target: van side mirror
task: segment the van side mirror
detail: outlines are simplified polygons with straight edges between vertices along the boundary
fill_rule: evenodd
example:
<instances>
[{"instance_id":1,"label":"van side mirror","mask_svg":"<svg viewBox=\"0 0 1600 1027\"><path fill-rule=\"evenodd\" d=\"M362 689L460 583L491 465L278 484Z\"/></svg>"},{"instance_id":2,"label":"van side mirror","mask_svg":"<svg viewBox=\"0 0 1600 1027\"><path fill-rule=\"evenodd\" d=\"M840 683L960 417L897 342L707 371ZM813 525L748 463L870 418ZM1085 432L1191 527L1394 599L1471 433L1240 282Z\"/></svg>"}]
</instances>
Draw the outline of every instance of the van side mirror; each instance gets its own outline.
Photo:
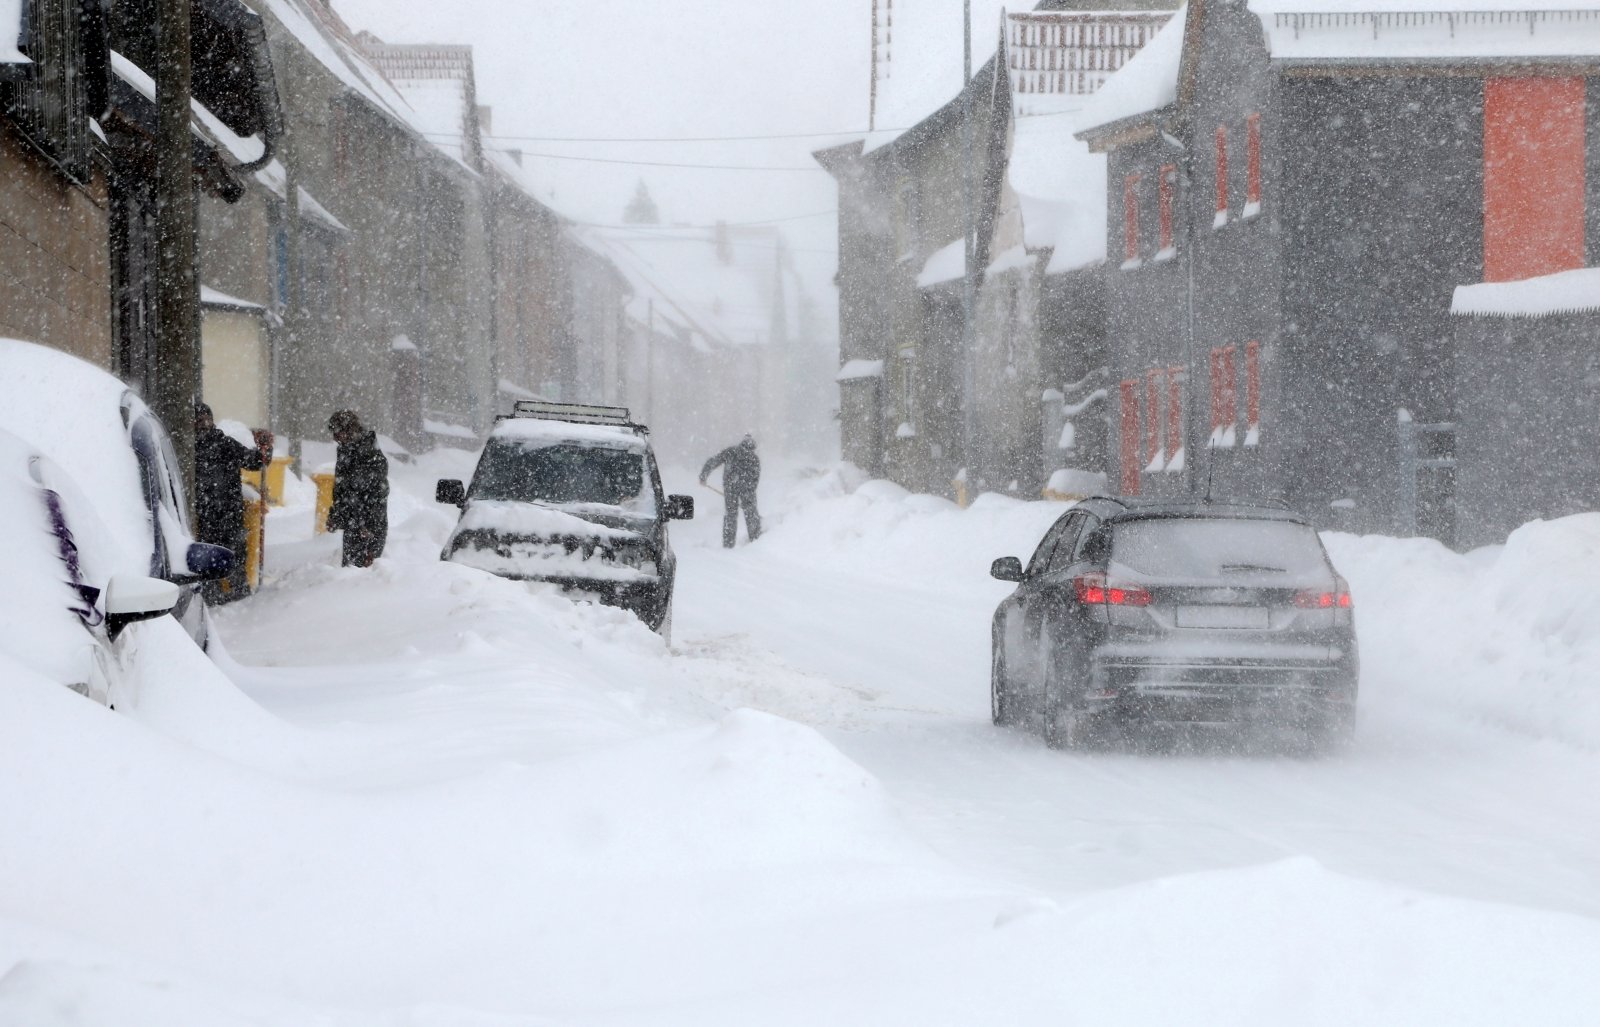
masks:
<instances>
[{"instance_id":1,"label":"van side mirror","mask_svg":"<svg viewBox=\"0 0 1600 1027\"><path fill-rule=\"evenodd\" d=\"M665 515L667 520L692 520L695 515L695 502L693 496L681 495L669 495L666 500Z\"/></svg>"},{"instance_id":2,"label":"van side mirror","mask_svg":"<svg viewBox=\"0 0 1600 1027\"><path fill-rule=\"evenodd\" d=\"M466 497L466 490L463 481L452 479L440 479L436 485L436 502L460 507L465 505Z\"/></svg>"},{"instance_id":3,"label":"van side mirror","mask_svg":"<svg viewBox=\"0 0 1600 1027\"><path fill-rule=\"evenodd\" d=\"M1009 582L1022 582L1024 574L1020 559L1016 557L1002 557L993 562L990 569L991 576L998 580Z\"/></svg>"},{"instance_id":4,"label":"van side mirror","mask_svg":"<svg viewBox=\"0 0 1600 1027\"><path fill-rule=\"evenodd\" d=\"M108 636L114 641L128 624L156 618L170 613L180 598L180 586L163 580L135 575L119 575L111 577L104 594L104 604Z\"/></svg>"}]
</instances>

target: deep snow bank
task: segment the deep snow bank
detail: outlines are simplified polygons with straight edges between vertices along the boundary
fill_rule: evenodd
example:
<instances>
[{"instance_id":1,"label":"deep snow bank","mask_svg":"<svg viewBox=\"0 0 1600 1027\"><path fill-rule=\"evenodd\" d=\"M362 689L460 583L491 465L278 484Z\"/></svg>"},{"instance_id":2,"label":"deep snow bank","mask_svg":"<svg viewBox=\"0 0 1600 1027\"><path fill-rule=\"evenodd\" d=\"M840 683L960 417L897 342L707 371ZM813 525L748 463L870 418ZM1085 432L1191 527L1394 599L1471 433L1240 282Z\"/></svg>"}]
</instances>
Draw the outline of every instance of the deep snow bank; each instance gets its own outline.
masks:
<instances>
[{"instance_id":1,"label":"deep snow bank","mask_svg":"<svg viewBox=\"0 0 1600 1027\"><path fill-rule=\"evenodd\" d=\"M1593 751L1600 750L1600 514L1583 514L1546 522L1532 522L1515 531L1504 545L1460 555L1430 540L1328 534L1324 539L1336 565L1352 583L1363 664L1363 702L1418 702L1472 721L1539 739L1553 739Z\"/></svg>"}]
</instances>

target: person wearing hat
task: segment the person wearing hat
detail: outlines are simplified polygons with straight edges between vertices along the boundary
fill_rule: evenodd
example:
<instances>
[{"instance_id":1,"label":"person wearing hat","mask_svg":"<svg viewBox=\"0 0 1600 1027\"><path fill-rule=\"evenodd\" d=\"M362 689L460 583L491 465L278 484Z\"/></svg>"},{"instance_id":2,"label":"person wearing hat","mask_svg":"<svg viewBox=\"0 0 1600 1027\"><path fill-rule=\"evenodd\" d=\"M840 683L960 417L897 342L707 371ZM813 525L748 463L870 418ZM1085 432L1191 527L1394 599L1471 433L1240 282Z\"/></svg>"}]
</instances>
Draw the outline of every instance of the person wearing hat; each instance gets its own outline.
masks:
<instances>
[{"instance_id":1,"label":"person wearing hat","mask_svg":"<svg viewBox=\"0 0 1600 1027\"><path fill-rule=\"evenodd\" d=\"M368 567L384 552L387 534L388 462L378 445L375 431L365 429L353 411L341 410L331 416L327 425L337 445L332 505L327 520L328 531L343 531L343 566Z\"/></svg>"},{"instance_id":2,"label":"person wearing hat","mask_svg":"<svg viewBox=\"0 0 1600 1027\"><path fill-rule=\"evenodd\" d=\"M723 488L725 503L725 514L723 530L723 544L725 548L733 548L736 542L739 513L743 509L749 540L754 541L761 535L761 520L755 503L760 474L760 464L753 435L745 434L740 442L723 450L707 461L699 476L700 485L706 485L710 473L719 466L724 467Z\"/></svg>"},{"instance_id":3,"label":"person wearing hat","mask_svg":"<svg viewBox=\"0 0 1600 1027\"><path fill-rule=\"evenodd\" d=\"M246 536L240 474L242 470L260 471L270 459L275 439L270 432L258 428L252 432L255 448L245 446L216 426L213 411L203 402L195 404L195 506L198 541L226 547L235 553L234 569L227 578L228 587L224 589L221 582L206 582L202 589L205 599L214 604L246 595Z\"/></svg>"}]
</instances>

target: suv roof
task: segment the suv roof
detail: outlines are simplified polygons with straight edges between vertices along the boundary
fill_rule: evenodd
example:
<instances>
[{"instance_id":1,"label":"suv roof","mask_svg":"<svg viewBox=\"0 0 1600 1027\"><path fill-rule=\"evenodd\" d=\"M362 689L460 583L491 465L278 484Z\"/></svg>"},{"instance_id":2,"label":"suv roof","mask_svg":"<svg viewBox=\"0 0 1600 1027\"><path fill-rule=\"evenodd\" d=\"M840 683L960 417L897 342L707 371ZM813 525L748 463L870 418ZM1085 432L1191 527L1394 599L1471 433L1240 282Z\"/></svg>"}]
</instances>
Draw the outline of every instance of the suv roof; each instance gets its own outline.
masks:
<instances>
[{"instance_id":1,"label":"suv roof","mask_svg":"<svg viewBox=\"0 0 1600 1027\"><path fill-rule=\"evenodd\" d=\"M1283 504L1273 500L1250 500L1230 498L1198 499L1167 499L1115 496L1096 496L1084 501L1120 507L1121 511L1107 511L1107 519L1126 520L1152 518L1207 518L1277 520L1306 523L1302 517Z\"/></svg>"},{"instance_id":2,"label":"suv roof","mask_svg":"<svg viewBox=\"0 0 1600 1027\"><path fill-rule=\"evenodd\" d=\"M497 421L526 418L564 422L572 424L603 425L630 430L640 434L648 434L649 428L632 420L630 410L625 407L588 404L564 403L541 400L521 400L514 403L512 414L497 416Z\"/></svg>"}]
</instances>

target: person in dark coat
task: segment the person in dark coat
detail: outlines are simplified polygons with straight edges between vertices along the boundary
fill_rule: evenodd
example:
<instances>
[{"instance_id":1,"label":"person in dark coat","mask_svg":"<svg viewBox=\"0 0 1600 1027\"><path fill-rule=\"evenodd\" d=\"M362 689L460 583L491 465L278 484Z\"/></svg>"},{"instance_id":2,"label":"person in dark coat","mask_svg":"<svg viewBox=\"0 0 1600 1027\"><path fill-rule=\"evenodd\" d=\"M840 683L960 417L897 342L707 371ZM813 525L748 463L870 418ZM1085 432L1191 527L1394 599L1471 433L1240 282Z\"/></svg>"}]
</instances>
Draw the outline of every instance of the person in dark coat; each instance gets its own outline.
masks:
<instances>
[{"instance_id":1,"label":"person in dark coat","mask_svg":"<svg viewBox=\"0 0 1600 1027\"><path fill-rule=\"evenodd\" d=\"M368 567L384 552L387 534L388 462L378 445L375 431L364 429L354 411L343 410L333 414L328 423L337 446L332 505L327 520L328 531L343 531L343 562L345 566Z\"/></svg>"},{"instance_id":2,"label":"person in dark coat","mask_svg":"<svg viewBox=\"0 0 1600 1027\"><path fill-rule=\"evenodd\" d=\"M760 463L756 450L756 443L752 435L746 434L738 444L728 447L707 461L699 476L700 484L705 485L710 474L719 466L724 468L723 485L725 512L723 531L723 546L732 549L736 541L739 512L743 509L749 540L754 542L761 534L761 523L756 504L757 491L760 475Z\"/></svg>"},{"instance_id":3,"label":"person in dark coat","mask_svg":"<svg viewBox=\"0 0 1600 1027\"><path fill-rule=\"evenodd\" d=\"M216 426L212 410L201 402L195 406L195 463L197 540L226 547L235 553L234 568L226 580L229 586L225 591L220 582L207 582L203 588L204 597L214 603L244 596L246 590L246 534L240 472L244 470L260 471L269 460L273 445L272 433L262 430L252 431L255 448L244 446Z\"/></svg>"}]
</instances>

